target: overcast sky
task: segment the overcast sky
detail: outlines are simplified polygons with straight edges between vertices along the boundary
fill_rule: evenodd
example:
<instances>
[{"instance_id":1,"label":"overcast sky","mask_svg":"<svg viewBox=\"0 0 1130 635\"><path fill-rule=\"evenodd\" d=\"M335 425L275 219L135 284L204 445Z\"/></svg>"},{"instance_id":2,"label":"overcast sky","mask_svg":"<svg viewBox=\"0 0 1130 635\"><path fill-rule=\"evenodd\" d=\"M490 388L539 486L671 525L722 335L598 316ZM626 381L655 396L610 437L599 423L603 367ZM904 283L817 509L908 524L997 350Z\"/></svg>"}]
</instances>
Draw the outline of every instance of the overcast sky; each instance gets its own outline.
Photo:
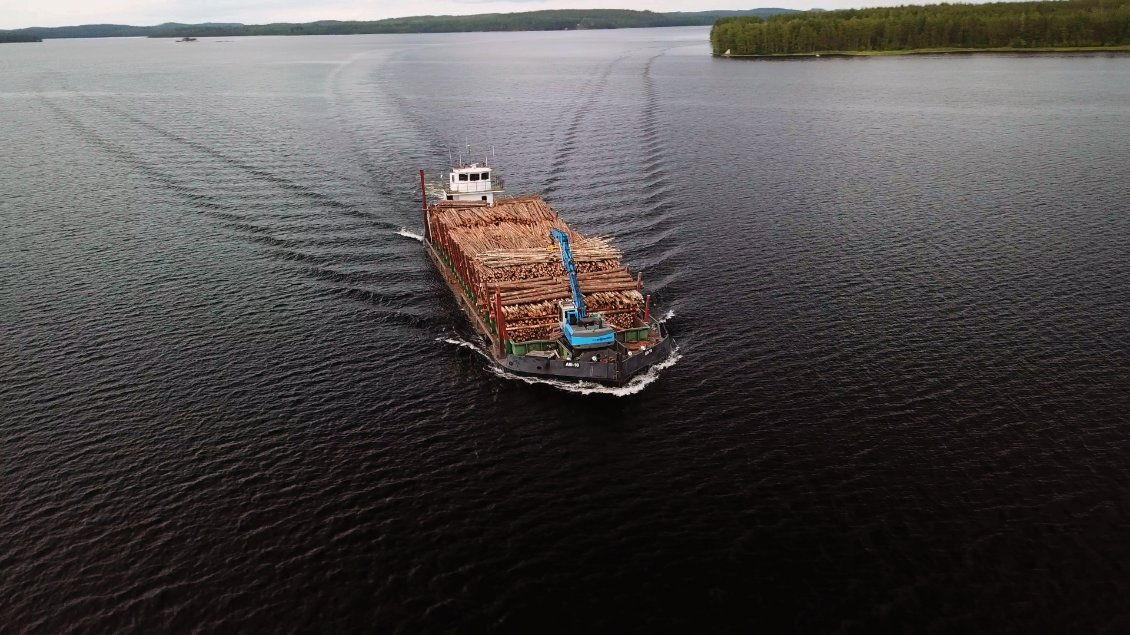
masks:
<instances>
[{"instance_id":1,"label":"overcast sky","mask_svg":"<svg viewBox=\"0 0 1130 635\"><path fill-rule=\"evenodd\" d=\"M827 9L904 4L912 3L905 0L768 0L761 4L744 0L408 0L47 0L0 0L0 30L33 26L57 26L99 23L150 25L166 22L238 22L252 24L272 22L305 22L323 19L367 20L418 15L466 14L574 8L616 8L661 11L695 11L713 9L746 9L770 6L799 9L822 8ZM938 0L919 0L924 4Z\"/></svg>"}]
</instances>

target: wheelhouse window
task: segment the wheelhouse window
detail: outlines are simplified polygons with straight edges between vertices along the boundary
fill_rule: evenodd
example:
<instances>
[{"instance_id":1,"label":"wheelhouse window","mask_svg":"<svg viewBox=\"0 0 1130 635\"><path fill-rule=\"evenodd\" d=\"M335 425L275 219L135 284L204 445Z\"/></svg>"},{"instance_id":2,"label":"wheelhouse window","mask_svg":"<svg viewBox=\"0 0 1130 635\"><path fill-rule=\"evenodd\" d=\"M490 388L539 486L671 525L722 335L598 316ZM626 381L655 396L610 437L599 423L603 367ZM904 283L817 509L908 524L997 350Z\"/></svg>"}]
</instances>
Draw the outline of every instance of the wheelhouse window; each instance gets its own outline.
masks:
<instances>
[{"instance_id":1,"label":"wheelhouse window","mask_svg":"<svg viewBox=\"0 0 1130 635\"><path fill-rule=\"evenodd\" d=\"M459 182L460 181L468 181L468 175L464 173L462 173L458 175Z\"/></svg>"},{"instance_id":2,"label":"wheelhouse window","mask_svg":"<svg viewBox=\"0 0 1130 635\"><path fill-rule=\"evenodd\" d=\"M481 173L481 179L484 180L489 180L490 178L490 173L488 172L485 172Z\"/></svg>"},{"instance_id":3,"label":"wheelhouse window","mask_svg":"<svg viewBox=\"0 0 1130 635\"><path fill-rule=\"evenodd\" d=\"M479 179L479 174L477 173L473 173L469 175L470 177L470 181L478 181Z\"/></svg>"}]
</instances>

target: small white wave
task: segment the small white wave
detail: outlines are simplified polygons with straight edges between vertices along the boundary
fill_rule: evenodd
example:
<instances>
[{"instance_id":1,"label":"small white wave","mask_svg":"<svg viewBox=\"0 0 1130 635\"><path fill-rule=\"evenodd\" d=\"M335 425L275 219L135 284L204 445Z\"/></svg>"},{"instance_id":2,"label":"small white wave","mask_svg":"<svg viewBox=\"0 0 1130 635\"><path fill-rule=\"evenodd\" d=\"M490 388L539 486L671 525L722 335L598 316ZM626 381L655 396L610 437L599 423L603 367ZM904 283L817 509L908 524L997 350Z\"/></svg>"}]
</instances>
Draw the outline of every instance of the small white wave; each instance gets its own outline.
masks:
<instances>
[{"instance_id":1,"label":"small white wave","mask_svg":"<svg viewBox=\"0 0 1130 635\"><path fill-rule=\"evenodd\" d=\"M472 350L492 362L492 366L494 361L488 353L480 346L468 341L457 338L445 338L441 337L434 340Z\"/></svg>"},{"instance_id":2,"label":"small white wave","mask_svg":"<svg viewBox=\"0 0 1130 635\"><path fill-rule=\"evenodd\" d=\"M658 320L660 323L664 323L676 316L674 309L670 309Z\"/></svg>"},{"instance_id":3,"label":"small white wave","mask_svg":"<svg viewBox=\"0 0 1130 635\"><path fill-rule=\"evenodd\" d=\"M395 233L401 236L413 239L420 242L423 242L424 238L422 235L409 231L406 227L402 227Z\"/></svg>"}]
</instances>

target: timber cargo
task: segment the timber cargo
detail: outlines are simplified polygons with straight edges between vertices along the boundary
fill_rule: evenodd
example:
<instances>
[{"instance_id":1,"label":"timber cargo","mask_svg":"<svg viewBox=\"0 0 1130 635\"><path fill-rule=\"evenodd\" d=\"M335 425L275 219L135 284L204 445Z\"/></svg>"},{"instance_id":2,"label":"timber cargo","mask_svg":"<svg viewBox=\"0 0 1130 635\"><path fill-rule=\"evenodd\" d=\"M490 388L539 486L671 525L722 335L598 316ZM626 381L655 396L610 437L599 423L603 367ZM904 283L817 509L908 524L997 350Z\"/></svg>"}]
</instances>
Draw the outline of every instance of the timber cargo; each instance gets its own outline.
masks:
<instances>
[{"instance_id":1,"label":"timber cargo","mask_svg":"<svg viewBox=\"0 0 1130 635\"><path fill-rule=\"evenodd\" d=\"M663 324L652 317L651 297L643 292L642 273L632 273L622 262L622 253L605 237L588 237L574 230L538 195L502 199L503 186L488 165L471 164L458 166L442 177L436 201L428 201L425 172L420 172L425 220L425 245L432 260L475 327L488 343L493 361L507 371L527 375L624 385L635 375L669 357L676 346Z\"/></svg>"}]
</instances>

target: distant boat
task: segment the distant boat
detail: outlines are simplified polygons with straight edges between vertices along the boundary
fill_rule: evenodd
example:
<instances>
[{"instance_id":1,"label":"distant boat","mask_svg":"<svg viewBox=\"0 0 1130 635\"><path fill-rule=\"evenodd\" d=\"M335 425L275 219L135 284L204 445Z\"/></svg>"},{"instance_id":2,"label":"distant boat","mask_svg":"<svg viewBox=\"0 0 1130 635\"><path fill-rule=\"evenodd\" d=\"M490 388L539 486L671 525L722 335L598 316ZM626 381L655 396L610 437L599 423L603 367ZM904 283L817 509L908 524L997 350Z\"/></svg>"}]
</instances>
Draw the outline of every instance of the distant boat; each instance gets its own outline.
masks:
<instances>
[{"instance_id":1,"label":"distant boat","mask_svg":"<svg viewBox=\"0 0 1130 635\"><path fill-rule=\"evenodd\" d=\"M191 37L184 37L179 40L176 41L179 42L193 42L197 41L197 38Z\"/></svg>"}]
</instances>

